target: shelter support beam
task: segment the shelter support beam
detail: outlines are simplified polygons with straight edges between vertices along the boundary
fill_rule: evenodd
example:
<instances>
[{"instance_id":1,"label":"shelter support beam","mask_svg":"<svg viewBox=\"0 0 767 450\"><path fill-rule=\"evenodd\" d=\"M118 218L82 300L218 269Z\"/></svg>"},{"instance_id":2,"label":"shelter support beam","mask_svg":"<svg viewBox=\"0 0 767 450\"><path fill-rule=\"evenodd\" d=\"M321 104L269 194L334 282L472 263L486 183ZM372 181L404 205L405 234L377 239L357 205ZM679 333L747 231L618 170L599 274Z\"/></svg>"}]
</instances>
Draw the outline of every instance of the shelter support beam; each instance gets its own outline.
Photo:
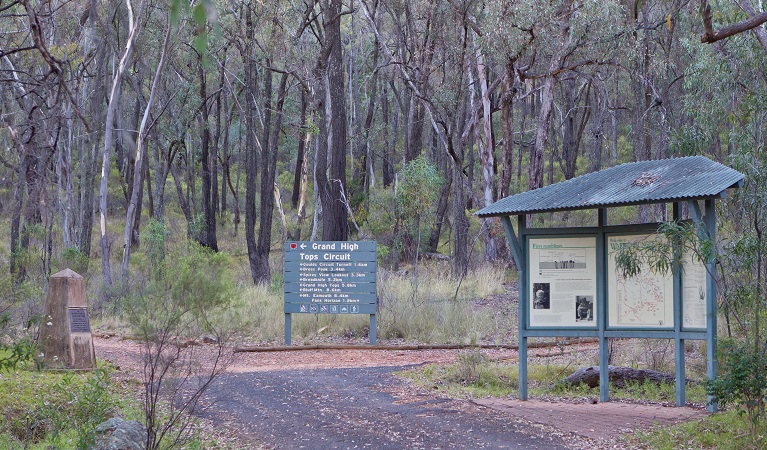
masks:
<instances>
[{"instance_id":1,"label":"shelter support beam","mask_svg":"<svg viewBox=\"0 0 767 450\"><path fill-rule=\"evenodd\" d=\"M716 306L717 297L716 276L716 260L715 255L710 255L705 263L707 272L706 283L706 326L707 378L712 381L717 375L716 364L717 327ZM698 201L689 201L691 215L697 227L698 238L700 243L716 239L716 212L714 199L706 199L705 204L705 213L702 212ZM712 396L708 396L708 412L717 412L718 406Z\"/></svg>"},{"instance_id":2,"label":"shelter support beam","mask_svg":"<svg viewBox=\"0 0 767 450\"><path fill-rule=\"evenodd\" d=\"M717 334L717 319L716 315L717 297L717 289L715 280L716 270L716 259L715 255L711 255L706 262L706 269L708 273L706 279L706 291L707 345L706 349L707 355L707 375L709 380L715 379L717 375L717 360L716 356ZM708 238L712 240L716 240L716 221L715 200L709 199L705 201L705 214L703 222L708 232ZM715 412L719 409L717 403L713 401L713 396L708 396L708 408L709 412Z\"/></svg>"},{"instance_id":3,"label":"shelter support beam","mask_svg":"<svg viewBox=\"0 0 767 450\"><path fill-rule=\"evenodd\" d=\"M682 266L679 262L681 259L681 248L674 248L674 264L672 269L673 277L674 334L675 352L675 367L676 371L675 378L676 406L684 406L686 403L686 379L685 362L684 339L682 338L683 318L682 293L683 292L682 279ZM673 220L677 222L680 218L680 204L676 201L673 205Z\"/></svg>"},{"instance_id":4,"label":"shelter support beam","mask_svg":"<svg viewBox=\"0 0 767 450\"><path fill-rule=\"evenodd\" d=\"M599 343L600 377L600 402L609 402L609 339L606 334L607 322L607 309L599 306L598 311L597 322ZM598 211L598 232L597 247L596 251L598 256L596 259L597 269L597 304L606 305L606 280L605 282L606 274L603 255L605 254L605 228L607 225L607 210L601 207Z\"/></svg>"},{"instance_id":5,"label":"shelter support beam","mask_svg":"<svg viewBox=\"0 0 767 450\"><path fill-rule=\"evenodd\" d=\"M525 332L527 329L527 324L526 320L527 316L527 283L525 275L527 272L527 264L526 249L520 242L523 236L523 231L526 227L526 219L524 215L518 215L518 228L519 236L515 232L509 216L503 216L502 221L507 239L511 246L512 251L518 271L518 339L519 343L518 352L519 400L528 400L527 336Z\"/></svg>"}]
</instances>

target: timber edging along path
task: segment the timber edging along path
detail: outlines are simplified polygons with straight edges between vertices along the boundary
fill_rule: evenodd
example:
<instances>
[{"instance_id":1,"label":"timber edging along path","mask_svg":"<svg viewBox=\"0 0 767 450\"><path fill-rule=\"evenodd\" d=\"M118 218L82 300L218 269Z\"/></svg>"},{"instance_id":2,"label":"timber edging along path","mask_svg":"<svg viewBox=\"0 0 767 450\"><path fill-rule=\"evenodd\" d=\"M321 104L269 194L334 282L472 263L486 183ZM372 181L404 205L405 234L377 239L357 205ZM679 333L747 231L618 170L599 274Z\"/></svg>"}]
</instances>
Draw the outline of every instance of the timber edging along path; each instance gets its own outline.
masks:
<instances>
[{"instance_id":1,"label":"timber edging along path","mask_svg":"<svg viewBox=\"0 0 767 450\"><path fill-rule=\"evenodd\" d=\"M518 345L496 345L492 344L470 345L446 344L388 345L371 345L317 344L315 345L293 346L239 346L234 348L233 353L250 352L275 352L292 351L315 350L376 350L391 351L414 350L450 350L473 349L495 349L518 350ZM584 339L577 341L566 341L535 343L529 343L528 348L544 348L579 344L594 343L599 341L596 339Z\"/></svg>"}]
</instances>

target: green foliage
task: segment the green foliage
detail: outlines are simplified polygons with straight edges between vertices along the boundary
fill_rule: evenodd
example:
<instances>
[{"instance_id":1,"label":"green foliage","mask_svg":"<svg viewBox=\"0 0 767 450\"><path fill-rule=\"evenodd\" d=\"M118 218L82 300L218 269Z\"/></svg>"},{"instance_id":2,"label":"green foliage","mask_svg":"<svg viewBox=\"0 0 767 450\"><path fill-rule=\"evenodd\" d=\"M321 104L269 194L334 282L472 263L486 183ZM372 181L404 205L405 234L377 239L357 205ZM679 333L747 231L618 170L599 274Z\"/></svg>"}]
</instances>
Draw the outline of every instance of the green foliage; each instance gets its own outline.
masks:
<instances>
[{"instance_id":1,"label":"green foliage","mask_svg":"<svg viewBox=\"0 0 767 450\"><path fill-rule=\"evenodd\" d=\"M19 364L32 359L35 355L37 348L37 344L28 338L24 338L16 341L10 344L0 344L0 372L5 371L14 371ZM0 327L2 327L7 320L7 316L0 319Z\"/></svg>"},{"instance_id":2,"label":"green foliage","mask_svg":"<svg viewBox=\"0 0 767 450\"><path fill-rule=\"evenodd\" d=\"M180 336L211 331L210 327L218 325L210 322L212 315L218 310L226 307L236 294L228 272L229 260L228 255L214 252L190 240L185 246L177 250L157 263L144 289L136 291L129 304L129 319L136 332L142 339L153 340L166 335ZM156 254L156 250L150 249L150 254Z\"/></svg>"},{"instance_id":3,"label":"green foliage","mask_svg":"<svg viewBox=\"0 0 767 450\"><path fill-rule=\"evenodd\" d=\"M377 262L381 263L382 261L386 260L391 250L388 246L380 244L376 246Z\"/></svg>"},{"instance_id":4,"label":"green foliage","mask_svg":"<svg viewBox=\"0 0 767 450\"><path fill-rule=\"evenodd\" d=\"M229 268L229 257L224 253L217 253L192 241L170 251L159 251L165 241L164 227L156 224L147 243L149 253L157 261L146 275L145 283L132 289L132 295L127 301L126 313L134 333L143 343L144 363L145 421L149 436L148 449L177 445L189 437L189 414L193 413L198 399L224 367L223 347L232 328L240 324L226 314L237 298ZM203 335L212 336L220 351L210 364L202 364L194 350L183 342L202 340ZM162 408L161 404L166 398L169 406Z\"/></svg>"},{"instance_id":5,"label":"green foliage","mask_svg":"<svg viewBox=\"0 0 767 450\"><path fill-rule=\"evenodd\" d=\"M109 395L110 382L108 372L104 369L98 369L84 379L77 379L70 373L65 373L59 382L55 385L55 389L65 394L64 403L48 403L43 409L45 415L51 423L52 441L59 446L64 445L63 439L68 431L72 429L76 430L73 445L79 450L85 450L91 447L95 441L96 436L95 431L96 426L110 417L115 406L115 400Z\"/></svg>"},{"instance_id":6,"label":"green foliage","mask_svg":"<svg viewBox=\"0 0 767 450\"><path fill-rule=\"evenodd\" d=\"M707 392L723 407L730 405L736 406L739 412L746 415L749 421L751 434L755 436L764 417L767 394L767 346L763 343L758 344L739 342L732 340L725 340L720 343L720 355L723 360L720 366L720 375L715 379L706 383Z\"/></svg>"},{"instance_id":7,"label":"green foliage","mask_svg":"<svg viewBox=\"0 0 767 450\"><path fill-rule=\"evenodd\" d=\"M766 430L762 430L757 437L741 431L750 426L744 416L738 414L734 411L728 411L709 416L702 420L681 423L670 427L654 428L648 431L636 431L633 435L628 437L628 444L630 448L645 448L663 450L674 450L682 448L690 448L727 450L762 449L767 447Z\"/></svg>"},{"instance_id":8,"label":"green foliage","mask_svg":"<svg viewBox=\"0 0 767 450\"><path fill-rule=\"evenodd\" d=\"M153 218L148 222L142 235L142 240L146 246L151 268L157 271L154 275L155 278L162 277L161 271L164 266L167 240L170 234L164 223Z\"/></svg>"},{"instance_id":9,"label":"green foliage","mask_svg":"<svg viewBox=\"0 0 767 450\"><path fill-rule=\"evenodd\" d=\"M192 218L188 226L188 237L192 239L199 240L205 228L205 220L204 215L201 213L192 217Z\"/></svg>"},{"instance_id":10,"label":"green foliage","mask_svg":"<svg viewBox=\"0 0 767 450\"><path fill-rule=\"evenodd\" d=\"M6 270L5 275L0 276L0 372L14 369L21 363L34 357L37 347L35 341L37 327L40 322L40 315L29 309L29 303L31 299L38 299L41 291L29 282L18 284Z\"/></svg>"},{"instance_id":11,"label":"green foliage","mask_svg":"<svg viewBox=\"0 0 767 450\"><path fill-rule=\"evenodd\" d=\"M21 365L11 374L0 374L0 448L16 449L29 448L86 449L93 441L95 425L117 413L127 417L134 413L132 397L110 379L108 368L101 368L94 372L84 373L36 371L31 364Z\"/></svg>"},{"instance_id":12,"label":"green foliage","mask_svg":"<svg viewBox=\"0 0 767 450\"><path fill-rule=\"evenodd\" d=\"M66 247L61 254L61 269L69 268L79 274L83 275L88 272L89 260L89 256L75 247Z\"/></svg>"},{"instance_id":13,"label":"green foliage","mask_svg":"<svg viewBox=\"0 0 767 450\"><path fill-rule=\"evenodd\" d=\"M425 155L421 155L406 166L402 172L398 189L395 198L398 211L401 217L417 216L422 215L432 209L443 181L435 165Z\"/></svg>"},{"instance_id":14,"label":"green foliage","mask_svg":"<svg viewBox=\"0 0 767 450\"><path fill-rule=\"evenodd\" d=\"M398 251L414 257L419 249L423 234L422 220L435 214L436 204L443 181L436 167L424 154L412 161L403 169L395 196L395 246Z\"/></svg>"}]
</instances>

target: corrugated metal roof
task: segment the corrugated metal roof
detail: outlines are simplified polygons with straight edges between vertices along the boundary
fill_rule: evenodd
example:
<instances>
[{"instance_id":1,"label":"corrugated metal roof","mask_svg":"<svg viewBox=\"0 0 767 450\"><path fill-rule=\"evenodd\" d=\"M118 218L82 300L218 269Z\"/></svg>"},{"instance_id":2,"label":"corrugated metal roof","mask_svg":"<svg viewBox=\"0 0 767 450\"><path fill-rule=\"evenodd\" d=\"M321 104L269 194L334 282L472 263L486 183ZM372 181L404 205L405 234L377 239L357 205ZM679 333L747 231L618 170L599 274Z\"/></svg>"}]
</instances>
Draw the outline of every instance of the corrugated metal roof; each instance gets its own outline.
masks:
<instances>
[{"instance_id":1,"label":"corrugated metal roof","mask_svg":"<svg viewBox=\"0 0 767 450\"><path fill-rule=\"evenodd\" d=\"M526 192L510 196L480 210L475 214L481 217L503 216L571 210L632 205L718 197L727 189L741 187L745 177L742 173L702 156L687 157L627 163Z\"/></svg>"}]
</instances>

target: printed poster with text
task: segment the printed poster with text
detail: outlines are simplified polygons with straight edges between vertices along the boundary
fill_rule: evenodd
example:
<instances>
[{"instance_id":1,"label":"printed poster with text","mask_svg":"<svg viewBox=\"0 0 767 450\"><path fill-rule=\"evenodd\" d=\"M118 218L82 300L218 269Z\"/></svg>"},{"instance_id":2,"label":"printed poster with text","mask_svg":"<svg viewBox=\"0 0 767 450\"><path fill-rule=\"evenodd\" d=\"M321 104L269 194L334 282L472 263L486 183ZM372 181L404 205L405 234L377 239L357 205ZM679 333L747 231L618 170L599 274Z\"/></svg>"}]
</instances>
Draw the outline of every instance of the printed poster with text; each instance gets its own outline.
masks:
<instances>
[{"instance_id":1,"label":"printed poster with text","mask_svg":"<svg viewBox=\"0 0 767 450\"><path fill-rule=\"evenodd\" d=\"M673 277L671 272L661 273L652 271L646 262L640 263L640 271L636 276L627 277L618 268L616 262L616 256L622 247L639 242L658 239L658 235L608 236L607 242L608 250L608 265L607 270L608 292L608 327L614 327L655 329L660 328L673 328Z\"/></svg>"},{"instance_id":2,"label":"printed poster with text","mask_svg":"<svg viewBox=\"0 0 767 450\"><path fill-rule=\"evenodd\" d=\"M531 327L596 327L596 237L579 237L577 238L529 238L528 245L530 263L529 308L529 323Z\"/></svg>"},{"instance_id":3,"label":"printed poster with text","mask_svg":"<svg viewBox=\"0 0 767 450\"><path fill-rule=\"evenodd\" d=\"M691 250L685 253L682 279L683 321L682 325L683 329L707 329L706 286L707 272L704 264L700 260Z\"/></svg>"}]
</instances>

